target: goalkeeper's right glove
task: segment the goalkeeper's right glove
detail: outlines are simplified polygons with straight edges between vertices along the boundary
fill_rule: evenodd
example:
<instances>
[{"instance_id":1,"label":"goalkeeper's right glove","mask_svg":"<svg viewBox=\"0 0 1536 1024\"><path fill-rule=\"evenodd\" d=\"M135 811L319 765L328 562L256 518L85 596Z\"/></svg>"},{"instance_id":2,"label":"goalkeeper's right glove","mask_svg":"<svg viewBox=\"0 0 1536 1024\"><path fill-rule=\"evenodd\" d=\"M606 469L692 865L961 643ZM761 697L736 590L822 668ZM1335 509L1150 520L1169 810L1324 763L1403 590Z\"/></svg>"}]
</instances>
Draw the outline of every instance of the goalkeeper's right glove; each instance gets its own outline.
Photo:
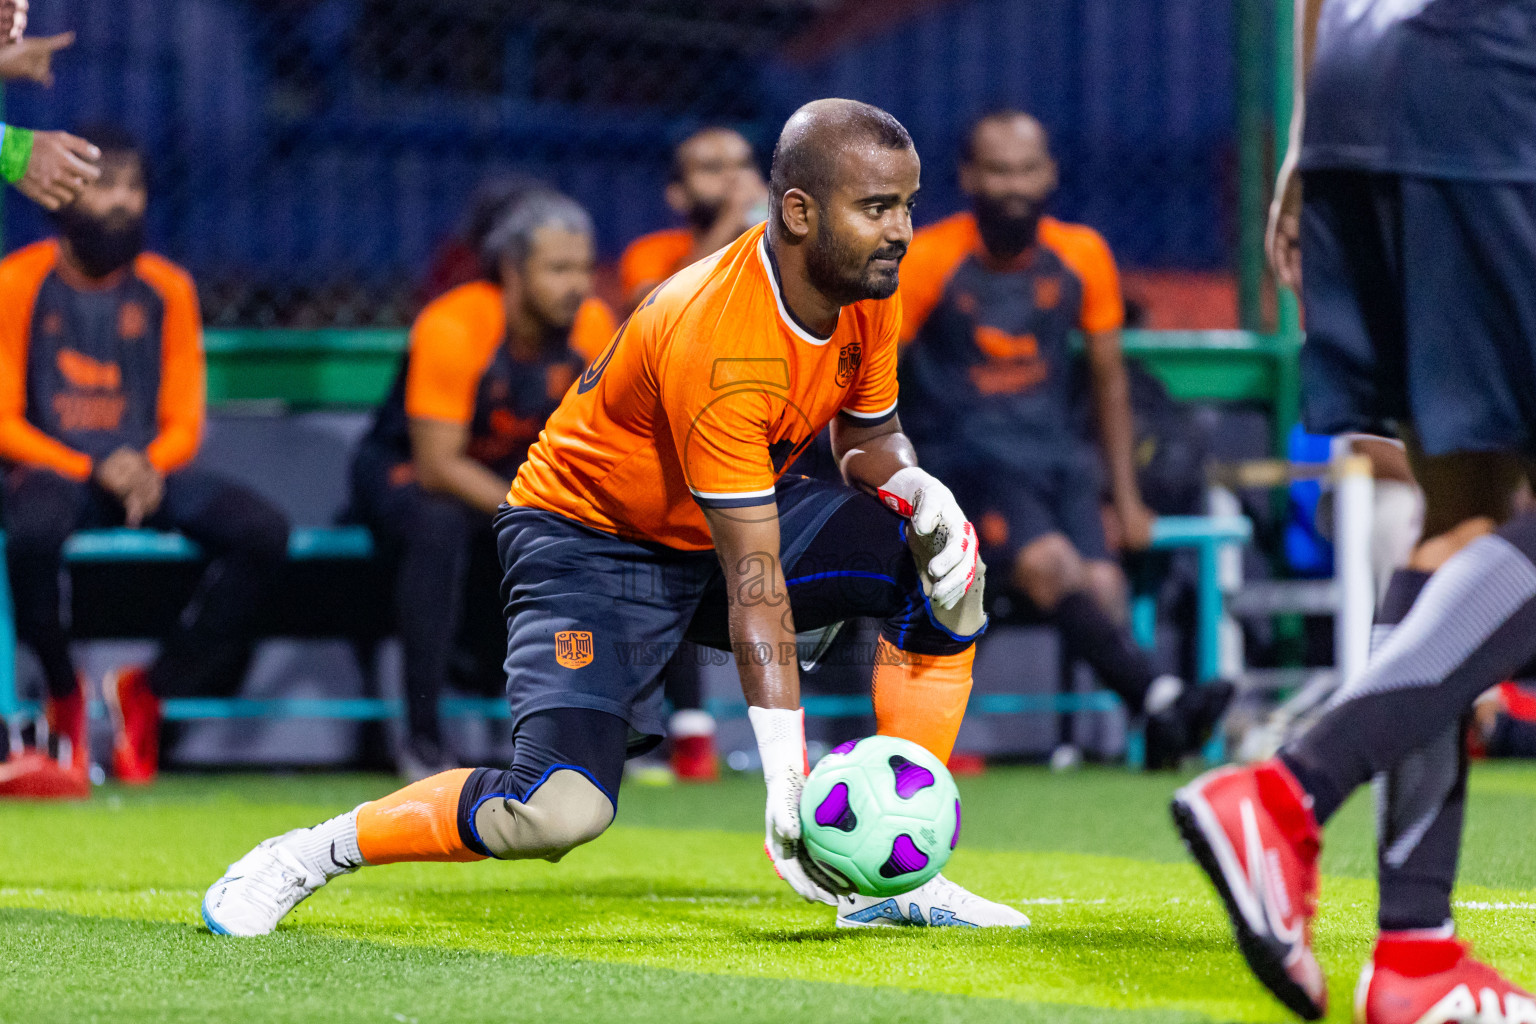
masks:
<instances>
[{"instance_id":1,"label":"goalkeeper's right glove","mask_svg":"<svg viewBox=\"0 0 1536 1024\"><path fill-rule=\"evenodd\" d=\"M837 901L827 879L804 855L801 838L800 801L808 768L804 736L804 709L770 709L749 706L748 714L758 744L767 790L765 851L779 876L807 901L835 905Z\"/></svg>"}]
</instances>

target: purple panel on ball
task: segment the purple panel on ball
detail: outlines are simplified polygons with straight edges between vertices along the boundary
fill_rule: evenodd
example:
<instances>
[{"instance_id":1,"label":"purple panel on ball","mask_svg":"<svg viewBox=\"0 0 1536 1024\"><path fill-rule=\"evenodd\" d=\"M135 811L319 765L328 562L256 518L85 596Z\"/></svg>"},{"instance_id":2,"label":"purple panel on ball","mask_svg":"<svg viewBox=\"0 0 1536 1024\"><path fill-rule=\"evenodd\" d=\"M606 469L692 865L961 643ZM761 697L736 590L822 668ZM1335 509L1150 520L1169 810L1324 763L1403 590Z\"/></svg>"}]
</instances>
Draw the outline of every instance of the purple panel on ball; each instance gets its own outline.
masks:
<instances>
[{"instance_id":1,"label":"purple panel on ball","mask_svg":"<svg viewBox=\"0 0 1536 1024\"><path fill-rule=\"evenodd\" d=\"M857 825L857 820L850 806L848 785L838 782L816 808L814 819L819 826L836 828L842 831L851 832Z\"/></svg>"},{"instance_id":2,"label":"purple panel on ball","mask_svg":"<svg viewBox=\"0 0 1536 1024\"><path fill-rule=\"evenodd\" d=\"M851 753L858 744L859 740L856 739L847 741L838 745L831 750L831 754L845 755Z\"/></svg>"},{"instance_id":3,"label":"purple panel on ball","mask_svg":"<svg viewBox=\"0 0 1536 1024\"><path fill-rule=\"evenodd\" d=\"M931 771L898 755L889 758L889 764L895 776L897 795L903 799L909 799L924 788L934 785L935 778Z\"/></svg>"},{"instance_id":4,"label":"purple panel on ball","mask_svg":"<svg viewBox=\"0 0 1536 1024\"><path fill-rule=\"evenodd\" d=\"M960 802L957 798L955 805L956 815L956 824L950 847L952 851L956 848L960 834L961 828L961 809Z\"/></svg>"},{"instance_id":5,"label":"purple panel on ball","mask_svg":"<svg viewBox=\"0 0 1536 1024\"><path fill-rule=\"evenodd\" d=\"M929 858L917 848L909 836L903 834L896 837L890 857L880 869L880 875L885 878L893 878L897 876L922 870L929 862Z\"/></svg>"}]
</instances>

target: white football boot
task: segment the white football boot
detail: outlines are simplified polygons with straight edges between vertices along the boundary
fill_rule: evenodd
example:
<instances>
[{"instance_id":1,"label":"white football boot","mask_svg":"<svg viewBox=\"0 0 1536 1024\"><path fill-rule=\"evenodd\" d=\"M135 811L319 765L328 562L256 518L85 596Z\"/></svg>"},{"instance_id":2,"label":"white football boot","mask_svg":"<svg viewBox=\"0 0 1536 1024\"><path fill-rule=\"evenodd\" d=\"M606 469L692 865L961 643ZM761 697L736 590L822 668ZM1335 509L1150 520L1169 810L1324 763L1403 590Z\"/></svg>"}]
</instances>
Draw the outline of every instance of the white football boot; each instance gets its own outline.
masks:
<instances>
[{"instance_id":1,"label":"white football boot","mask_svg":"<svg viewBox=\"0 0 1536 1024\"><path fill-rule=\"evenodd\" d=\"M350 845L345 839L324 842L337 818L314 828L297 829L262 842L230 866L205 894L201 906L202 916L213 934L250 937L270 934L290 911L334 877L355 871L363 862L355 847L355 810L350 816L354 823Z\"/></svg>"},{"instance_id":2,"label":"white football boot","mask_svg":"<svg viewBox=\"0 0 1536 1024\"><path fill-rule=\"evenodd\" d=\"M919 888L903 895L888 898L868 897L856 894L838 897L837 927L939 926L1024 928L1030 925L1028 917L1014 908L979 897L939 874Z\"/></svg>"}]
</instances>

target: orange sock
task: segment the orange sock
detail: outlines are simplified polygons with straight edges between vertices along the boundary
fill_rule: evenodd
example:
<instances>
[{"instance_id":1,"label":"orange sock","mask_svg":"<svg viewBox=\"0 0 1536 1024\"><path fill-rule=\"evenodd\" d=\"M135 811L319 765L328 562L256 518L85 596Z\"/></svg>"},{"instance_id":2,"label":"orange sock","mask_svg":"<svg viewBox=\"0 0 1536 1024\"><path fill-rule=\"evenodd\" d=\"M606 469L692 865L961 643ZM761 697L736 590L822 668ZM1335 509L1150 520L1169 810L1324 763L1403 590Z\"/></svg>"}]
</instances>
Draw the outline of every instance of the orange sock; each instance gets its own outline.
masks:
<instances>
[{"instance_id":1,"label":"orange sock","mask_svg":"<svg viewBox=\"0 0 1536 1024\"><path fill-rule=\"evenodd\" d=\"M872 693L878 733L905 739L919 744L943 761L948 761L963 719L972 685L972 669L975 653L974 645L954 655L920 655L900 650L881 636L879 640L872 685Z\"/></svg>"},{"instance_id":2,"label":"orange sock","mask_svg":"<svg viewBox=\"0 0 1536 1024\"><path fill-rule=\"evenodd\" d=\"M460 795L473 769L458 769L443 772L407 786L383 798L363 805L357 813L358 850L369 865L415 861L466 862L486 859L465 846L460 837L457 818Z\"/></svg>"}]
</instances>

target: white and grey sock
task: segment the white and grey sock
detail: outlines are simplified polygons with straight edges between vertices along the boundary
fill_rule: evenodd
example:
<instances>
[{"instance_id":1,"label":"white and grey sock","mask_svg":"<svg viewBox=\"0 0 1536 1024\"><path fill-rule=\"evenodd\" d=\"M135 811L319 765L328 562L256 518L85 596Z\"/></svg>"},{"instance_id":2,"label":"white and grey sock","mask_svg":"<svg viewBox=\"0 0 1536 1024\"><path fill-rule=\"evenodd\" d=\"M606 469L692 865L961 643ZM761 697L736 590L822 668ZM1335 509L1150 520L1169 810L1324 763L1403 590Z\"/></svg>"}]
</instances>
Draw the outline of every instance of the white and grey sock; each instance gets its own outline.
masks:
<instances>
[{"instance_id":1,"label":"white and grey sock","mask_svg":"<svg viewBox=\"0 0 1536 1024\"><path fill-rule=\"evenodd\" d=\"M290 849L307 865L330 879L365 865L358 845L357 822L358 812L363 805L295 834L290 842Z\"/></svg>"}]
</instances>

